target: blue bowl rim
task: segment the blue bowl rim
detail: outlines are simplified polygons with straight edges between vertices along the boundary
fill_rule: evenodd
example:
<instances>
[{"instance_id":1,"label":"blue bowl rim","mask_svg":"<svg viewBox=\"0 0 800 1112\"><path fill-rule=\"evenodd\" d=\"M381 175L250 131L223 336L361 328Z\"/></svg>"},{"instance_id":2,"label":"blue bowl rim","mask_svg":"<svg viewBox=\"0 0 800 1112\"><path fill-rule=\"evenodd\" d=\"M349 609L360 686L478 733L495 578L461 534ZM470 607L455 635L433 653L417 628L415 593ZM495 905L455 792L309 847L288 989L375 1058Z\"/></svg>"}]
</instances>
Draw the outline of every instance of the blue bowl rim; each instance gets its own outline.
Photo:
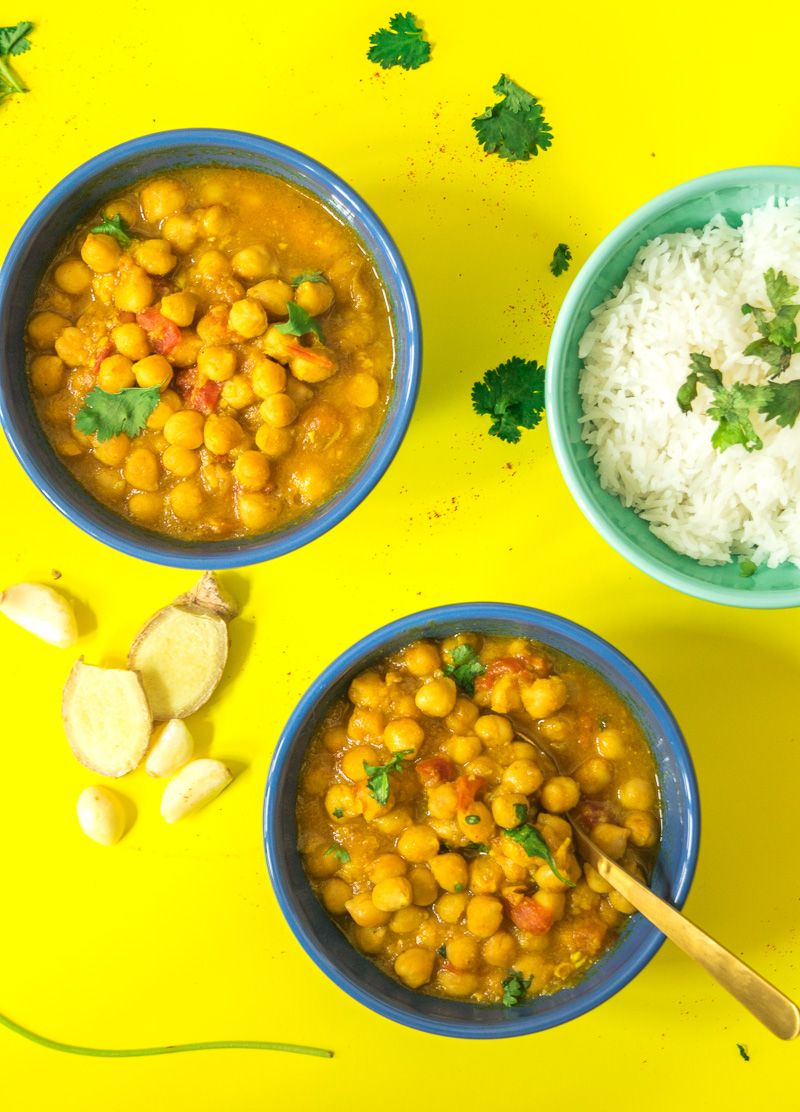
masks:
<instances>
[{"instance_id":1,"label":"blue bowl rim","mask_svg":"<svg viewBox=\"0 0 800 1112\"><path fill-rule=\"evenodd\" d=\"M592 499L585 494L581 476L564 430L566 420L559 401L557 380L566 350L566 334L571 320L586 290L616 249L617 244L647 220L672 204L693 198L699 193L722 187L753 184L778 173L794 172L800 181L800 167L788 165L761 165L726 169L696 177L663 191L635 210L615 227L597 246L580 269L567 293L554 326L548 351L545 381L545 400L548 428L558 466L570 492L584 515L608 544L638 569L674 589L706 601L750 609L774 609L800 606L800 588L758 591L740 591L710 583L699 583L692 575L661 566L656 570L648 557L596 507Z\"/></svg>"},{"instance_id":2,"label":"blue bowl rim","mask_svg":"<svg viewBox=\"0 0 800 1112\"><path fill-rule=\"evenodd\" d=\"M543 610L507 603L475 602L437 606L396 619L360 639L325 668L301 698L282 730L268 772L263 811L263 833L265 854L271 884L287 923L306 954L336 985L361 1004L394 1022L431 1034L474 1039L490 1039L515 1037L547 1030L581 1016L611 998L638 975L664 943L665 936L652 925L644 924L647 934L636 955L618 973L601 984L586 980L587 991L565 1003L562 1015L555 1020L521 1010L499 1029L471 1021L447 1021L429 1018L422 1013L410 1014L376 999L355 980L342 972L312 935L303 928L294 914L292 881L285 876L271 844L271 832L279 821L280 795L278 789L282 769L297 740L297 732L306 716L344 674L366 657L374 655L394 635L429 622L484 620L522 620L546 634L551 632L585 644L607 660L637 689L643 702L647 704L676 755L676 770L686 805L686 838L688 850L672 891L674 907L681 908L687 898L697 865L701 824L699 790L691 756L677 721L658 691L637 666L607 641L575 622Z\"/></svg>"},{"instance_id":3,"label":"blue bowl rim","mask_svg":"<svg viewBox=\"0 0 800 1112\"><path fill-rule=\"evenodd\" d=\"M57 510L91 537L130 556L170 567L222 569L249 566L282 556L313 541L342 521L368 496L391 464L407 432L421 384L422 330L418 305L410 275L397 245L376 213L347 182L320 162L291 147L255 133L219 128L185 128L157 132L128 140L90 158L59 181L36 206L15 237L0 269L0 329L2 325L2 308L27 242L44 218L50 215L86 180L114 167L119 161L161 149L175 149L177 158L181 149L193 145L215 145L243 151L258 151L310 176L329 194L341 196L358 214L370 234L391 261L391 268L400 295L395 322L400 328L403 316L408 320L406 371L402 380L395 379L396 410L385 418L386 436L374 458L346 482L322 510L263 539L244 542L240 548L225 552L215 547L218 542L198 542L194 545L156 553L147 542L148 532L133 526L120 536L109 527L94 523L79 506L69 504L52 483L31 449L12 424L0 389L0 423L13 451L29 478ZM133 530L141 541L129 535Z\"/></svg>"}]
</instances>

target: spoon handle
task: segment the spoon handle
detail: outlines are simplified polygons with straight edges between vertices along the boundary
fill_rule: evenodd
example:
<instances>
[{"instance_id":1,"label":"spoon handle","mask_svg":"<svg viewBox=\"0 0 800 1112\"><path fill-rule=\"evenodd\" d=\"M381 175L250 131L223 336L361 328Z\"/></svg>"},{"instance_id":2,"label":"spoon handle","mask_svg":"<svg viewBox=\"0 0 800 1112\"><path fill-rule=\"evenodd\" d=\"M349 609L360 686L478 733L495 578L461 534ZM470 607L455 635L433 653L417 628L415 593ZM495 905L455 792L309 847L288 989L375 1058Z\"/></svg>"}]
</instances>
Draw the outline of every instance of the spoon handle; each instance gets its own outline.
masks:
<instances>
[{"instance_id":1,"label":"spoon handle","mask_svg":"<svg viewBox=\"0 0 800 1112\"><path fill-rule=\"evenodd\" d=\"M800 1033L800 1010L796 1004L718 942L603 854L592 840L573 824L580 852L596 871L666 936L711 975L719 985L732 995L775 1035L784 1040L795 1039Z\"/></svg>"}]
</instances>

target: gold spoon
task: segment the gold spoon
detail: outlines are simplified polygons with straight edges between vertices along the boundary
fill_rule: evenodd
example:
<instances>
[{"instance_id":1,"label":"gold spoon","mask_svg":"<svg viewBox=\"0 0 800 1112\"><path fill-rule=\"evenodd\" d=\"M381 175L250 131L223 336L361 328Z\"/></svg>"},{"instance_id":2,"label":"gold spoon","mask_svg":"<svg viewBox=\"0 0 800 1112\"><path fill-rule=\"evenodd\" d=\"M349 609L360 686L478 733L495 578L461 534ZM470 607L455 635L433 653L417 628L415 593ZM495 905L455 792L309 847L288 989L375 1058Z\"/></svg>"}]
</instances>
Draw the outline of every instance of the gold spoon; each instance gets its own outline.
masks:
<instances>
[{"instance_id":1,"label":"gold spoon","mask_svg":"<svg viewBox=\"0 0 800 1112\"><path fill-rule=\"evenodd\" d=\"M564 816L570 823L580 855L609 883L647 919L712 976L720 986L732 995L775 1035L784 1040L792 1040L800 1035L800 1010L796 1004L747 965L665 901L615 863L583 831L569 813ZM534 736L514 722L515 733L523 740L534 746L552 765L559 775L563 773L556 758Z\"/></svg>"}]
</instances>

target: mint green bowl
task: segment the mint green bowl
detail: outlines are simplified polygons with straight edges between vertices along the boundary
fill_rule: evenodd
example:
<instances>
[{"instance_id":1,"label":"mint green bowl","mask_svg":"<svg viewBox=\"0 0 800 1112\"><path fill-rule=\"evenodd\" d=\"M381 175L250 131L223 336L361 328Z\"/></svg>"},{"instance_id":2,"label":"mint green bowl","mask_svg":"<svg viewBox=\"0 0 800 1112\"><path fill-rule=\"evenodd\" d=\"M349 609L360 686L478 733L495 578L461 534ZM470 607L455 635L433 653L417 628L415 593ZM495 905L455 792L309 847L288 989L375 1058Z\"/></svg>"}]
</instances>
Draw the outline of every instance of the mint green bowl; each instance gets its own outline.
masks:
<instances>
[{"instance_id":1,"label":"mint green bowl","mask_svg":"<svg viewBox=\"0 0 800 1112\"><path fill-rule=\"evenodd\" d=\"M750 578L741 578L737 563L707 567L671 549L651 532L647 523L600 486L597 470L581 437L582 405L578 390L582 364L578 354L579 341L591 320L591 312L621 283L638 250L655 236L701 227L720 212L732 225L740 225L742 214L775 198L800 197L800 167L787 166L758 166L727 170L699 177L660 194L625 219L603 240L575 277L557 319L548 352L546 382L546 408L549 431L560 470L575 500L600 535L620 554L644 572L670 587L710 602L750 608L782 608L800 605L800 568L787 562L774 569L761 568Z\"/></svg>"}]
</instances>

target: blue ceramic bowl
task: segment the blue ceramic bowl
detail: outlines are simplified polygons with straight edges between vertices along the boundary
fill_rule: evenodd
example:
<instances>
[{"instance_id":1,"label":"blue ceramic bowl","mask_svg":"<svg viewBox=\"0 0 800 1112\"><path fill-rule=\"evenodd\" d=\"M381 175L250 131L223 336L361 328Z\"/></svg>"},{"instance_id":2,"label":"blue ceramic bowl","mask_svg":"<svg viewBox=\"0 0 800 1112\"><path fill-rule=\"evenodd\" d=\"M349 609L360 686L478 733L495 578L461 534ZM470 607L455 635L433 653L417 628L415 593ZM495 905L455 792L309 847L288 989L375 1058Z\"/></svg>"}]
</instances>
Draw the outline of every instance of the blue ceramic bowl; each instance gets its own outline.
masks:
<instances>
[{"instance_id":1,"label":"blue ceramic bowl","mask_svg":"<svg viewBox=\"0 0 800 1112\"><path fill-rule=\"evenodd\" d=\"M757 166L723 171L694 179L662 193L627 217L596 249L578 273L564 301L552 335L547 361L546 408L548 425L558 464L571 493L590 522L611 546L635 566L668 586L710 602L753 608L780 608L800 605L800 568L787 562L775 569L760 568L751 578L741 578L738 563L706 567L687 556L676 553L650 531L648 524L600 486L597 470L581 437L579 420L583 413L578 387L582 366L577 345L592 318L591 314L622 281L638 250L655 236L701 227L721 212L732 226L739 226L743 214L775 197L788 199L800 196L800 168L789 166Z\"/></svg>"},{"instance_id":2,"label":"blue ceramic bowl","mask_svg":"<svg viewBox=\"0 0 800 1112\"><path fill-rule=\"evenodd\" d=\"M264 805L264 838L269 873L279 904L300 944L324 973L356 1000L385 1017L427 1033L469 1038L503 1038L545 1030L580 1016L610 998L636 976L659 949L664 936L640 916L635 914L615 948L592 968L582 983L515 1008L486 1007L416 993L391 979L351 945L326 914L306 879L298 850L295 807L299 773L308 744L333 702L345 694L354 675L417 638L442 637L466 630L539 639L595 669L628 703L642 726L657 762L664 813L663 837L652 882L655 891L680 908L688 893L697 862L700 819L698 790L692 763L682 734L667 706L645 676L624 656L599 637L573 622L543 611L507 604L465 603L429 609L398 620L365 637L335 660L306 692L282 732L270 767Z\"/></svg>"},{"instance_id":3,"label":"blue ceramic bowl","mask_svg":"<svg viewBox=\"0 0 800 1112\"><path fill-rule=\"evenodd\" d=\"M127 554L164 565L195 568L226 568L254 564L285 554L317 538L348 515L372 490L396 454L411 418L419 388L421 357L421 326L413 286L398 249L376 214L348 184L321 164L294 149L254 134L218 129L184 129L147 135L122 144L93 158L67 176L39 203L16 237L0 271L0 422L15 454L35 485L63 514L91 536ZM76 481L58 459L39 424L25 381L24 326L37 286L58 244L102 202L142 177L183 167L212 164L266 171L305 189L354 230L373 258L388 294L396 338L395 383L386 418L367 457L346 483L326 504L278 531L255 538L201 542L185 542L143 529L101 505Z\"/></svg>"}]
</instances>

